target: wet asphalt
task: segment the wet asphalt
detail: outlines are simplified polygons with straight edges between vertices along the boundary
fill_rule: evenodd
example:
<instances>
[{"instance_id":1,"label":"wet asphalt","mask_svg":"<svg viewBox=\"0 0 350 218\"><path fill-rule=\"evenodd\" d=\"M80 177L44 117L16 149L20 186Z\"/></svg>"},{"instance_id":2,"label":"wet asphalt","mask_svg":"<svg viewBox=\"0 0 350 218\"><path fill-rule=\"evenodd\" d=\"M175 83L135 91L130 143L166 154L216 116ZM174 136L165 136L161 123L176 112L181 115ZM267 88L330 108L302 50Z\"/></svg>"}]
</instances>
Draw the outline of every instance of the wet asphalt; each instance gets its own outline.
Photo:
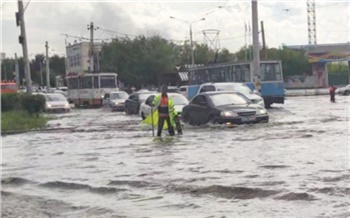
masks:
<instances>
[{"instance_id":1,"label":"wet asphalt","mask_svg":"<svg viewBox=\"0 0 350 218\"><path fill-rule=\"evenodd\" d=\"M97 109L73 109L71 113L55 115L56 119L50 121L48 130L6 136L2 136L2 217L105 217L350 217L350 172L349 167L350 147L350 96L337 96L337 103L329 103L329 96L309 96L307 97L288 97L284 105L275 105L269 110L270 122L265 124L243 125L233 128L227 128L221 125L207 125L199 127L183 125L184 134L162 142L153 140L151 129L140 124L141 118L137 116L128 116L121 112L112 112L105 108Z\"/></svg>"}]
</instances>

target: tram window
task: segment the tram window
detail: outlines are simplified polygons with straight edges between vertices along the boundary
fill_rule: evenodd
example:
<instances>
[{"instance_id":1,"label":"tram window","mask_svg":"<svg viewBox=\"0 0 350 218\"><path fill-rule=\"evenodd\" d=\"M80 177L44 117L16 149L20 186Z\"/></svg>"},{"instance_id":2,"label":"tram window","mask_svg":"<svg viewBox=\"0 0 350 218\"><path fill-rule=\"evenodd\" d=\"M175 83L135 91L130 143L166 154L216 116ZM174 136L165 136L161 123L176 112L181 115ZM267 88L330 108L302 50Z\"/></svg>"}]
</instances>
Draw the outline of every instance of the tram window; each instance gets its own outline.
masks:
<instances>
[{"instance_id":1,"label":"tram window","mask_svg":"<svg viewBox=\"0 0 350 218\"><path fill-rule=\"evenodd\" d=\"M100 80L101 88L116 88L115 80L115 76L100 76Z\"/></svg>"},{"instance_id":2,"label":"tram window","mask_svg":"<svg viewBox=\"0 0 350 218\"><path fill-rule=\"evenodd\" d=\"M94 82L94 88L99 88L99 83L98 76L94 76L93 79L94 79L93 84Z\"/></svg>"},{"instance_id":3,"label":"tram window","mask_svg":"<svg viewBox=\"0 0 350 218\"><path fill-rule=\"evenodd\" d=\"M92 88L92 77L90 76L86 77L83 77L82 80L82 88L85 89Z\"/></svg>"},{"instance_id":4,"label":"tram window","mask_svg":"<svg viewBox=\"0 0 350 218\"><path fill-rule=\"evenodd\" d=\"M78 89L78 78L69 78L68 81L68 88L71 89Z\"/></svg>"}]
</instances>

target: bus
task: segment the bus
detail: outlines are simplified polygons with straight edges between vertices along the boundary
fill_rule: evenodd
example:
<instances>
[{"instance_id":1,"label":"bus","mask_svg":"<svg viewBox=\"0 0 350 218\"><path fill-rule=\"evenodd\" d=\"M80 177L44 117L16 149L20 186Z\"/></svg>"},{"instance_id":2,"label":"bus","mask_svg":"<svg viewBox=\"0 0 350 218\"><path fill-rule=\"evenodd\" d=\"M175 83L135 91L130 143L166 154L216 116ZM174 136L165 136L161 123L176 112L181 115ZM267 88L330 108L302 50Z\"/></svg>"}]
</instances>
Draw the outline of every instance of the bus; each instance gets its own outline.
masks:
<instances>
[{"instance_id":1,"label":"bus","mask_svg":"<svg viewBox=\"0 0 350 218\"><path fill-rule=\"evenodd\" d=\"M258 91L264 100L266 107L270 107L274 103L284 104L285 94L282 67L281 61L273 60L269 61L265 60L260 62L260 77L258 81L254 76L252 61L245 62L229 63L211 65L189 69L188 76L189 77L187 91L188 98L191 99L196 95L201 84L211 82L237 82L244 83L250 87L254 92L254 90Z\"/></svg>"},{"instance_id":2,"label":"bus","mask_svg":"<svg viewBox=\"0 0 350 218\"><path fill-rule=\"evenodd\" d=\"M102 107L102 100L105 94L114 91L119 91L117 79L117 73L86 73L84 74L68 74L66 77L68 88L68 93L67 97L69 101L73 103L77 107L83 106L88 107Z\"/></svg>"},{"instance_id":3,"label":"bus","mask_svg":"<svg viewBox=\"0 0 350 218\"><path fill-rule=\"evenodd\" d=\"M8 82L10 81L2 81L0 85L1 85L1 94L10 93L16 93L18 92L18 88L16 82L12 81Z\"/></svg>"}]
</instances>

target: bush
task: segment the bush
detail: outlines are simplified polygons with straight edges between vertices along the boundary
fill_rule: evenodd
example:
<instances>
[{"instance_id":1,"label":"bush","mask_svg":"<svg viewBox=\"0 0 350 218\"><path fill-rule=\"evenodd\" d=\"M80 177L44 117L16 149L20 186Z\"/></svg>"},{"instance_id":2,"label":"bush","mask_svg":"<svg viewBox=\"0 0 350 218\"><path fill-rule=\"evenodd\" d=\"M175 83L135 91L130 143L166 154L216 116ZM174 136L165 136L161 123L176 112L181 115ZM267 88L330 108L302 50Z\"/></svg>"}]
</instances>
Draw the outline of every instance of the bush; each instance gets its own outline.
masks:
<instances>
[{"instance_id":1,"label":"bush","mask_svg":"<svg viewBox=\"0 0 350 218\"><path fill-rule=\"evenodd\" d=\"M5 94L1 94L1 110L2 112L11 111L17 109L19 109L20 106L19 101L19 94L17 93L3 93Z\"/></svg>"},{"instance_id":2,"label":"bush","mask_svg":"<svg viewBox=\"0 0 350 218\"><path fill-rule=\"evenodd\" d=\"M29 114L38 114L43 111L44 111L45 107L45 100L44 96L40 95L33 95L23 94L25 95L21 95L20 101L21 103L22 109L26 110Z\"/></svg>"}]
</instances>

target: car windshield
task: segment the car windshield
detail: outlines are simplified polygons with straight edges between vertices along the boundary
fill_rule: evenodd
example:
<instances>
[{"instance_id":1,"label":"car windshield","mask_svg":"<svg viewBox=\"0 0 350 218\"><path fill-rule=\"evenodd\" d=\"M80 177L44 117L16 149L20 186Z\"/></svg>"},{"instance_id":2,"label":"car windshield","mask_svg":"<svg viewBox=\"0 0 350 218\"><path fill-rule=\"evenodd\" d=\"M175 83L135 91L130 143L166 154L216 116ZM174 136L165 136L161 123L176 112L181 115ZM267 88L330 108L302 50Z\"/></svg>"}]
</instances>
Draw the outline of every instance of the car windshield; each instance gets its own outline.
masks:
<instances>
[{"instance_id":1,"label":"car windshield","mask_svg":"<svg viewBox=\"0 0 350 218\"><path fill-rule=\"evenodd\" d=\"M66 101L66 98L61 94L51 94L49 95L45 95L46 102L47 101Z\"/></svg>"},{"instance_id":2,"label":"car windshield","mask_svg":"<svg viewBox=\"0 0 350 218\"><path fill-rule=\"evenodd\" d=\"M227 93L223 93L221 94L217 94L211 95L209 96L211 100L215 106L230 105L238 105L247 104L248 102L247 100L238 94L236 94L232 93L232 94Z\"/></svg>"},{"instance_id":3,"label":"car windshield","mask_svg":"<svg viewBox=\"0 0 350 218\"><path fill-rule=\"evenodd\" d=\"M235 91L239 92L243 94L251 94L253 93L251 89L247 86L242 84L232 85L234 84L228 84L224 85L217 85L218 92L219 91Z\"/></svg>"},{"instance_id":4,"label":"car windshield","mask_svg":"<svg viewBox=\"0 0 350 218\"><path fill-rule=\"evenodd\" d=\"M171 95L169 96L173 101L174 105L187 105L188 103L187 97L186 99L184 96L180 95Z\"/></svg>"},{"instance_id":5,"label":"car windshield","mask_svg":"<svg viewBox=\"0 0 350 218\"><path fill-rule=\"evenodd\" d=\"M128 97L127 93L123 92L119 92L121 93L111 93L110 98L110 99L114 100L112 99L127 99Z\"/></svg>"}]
</instances>

